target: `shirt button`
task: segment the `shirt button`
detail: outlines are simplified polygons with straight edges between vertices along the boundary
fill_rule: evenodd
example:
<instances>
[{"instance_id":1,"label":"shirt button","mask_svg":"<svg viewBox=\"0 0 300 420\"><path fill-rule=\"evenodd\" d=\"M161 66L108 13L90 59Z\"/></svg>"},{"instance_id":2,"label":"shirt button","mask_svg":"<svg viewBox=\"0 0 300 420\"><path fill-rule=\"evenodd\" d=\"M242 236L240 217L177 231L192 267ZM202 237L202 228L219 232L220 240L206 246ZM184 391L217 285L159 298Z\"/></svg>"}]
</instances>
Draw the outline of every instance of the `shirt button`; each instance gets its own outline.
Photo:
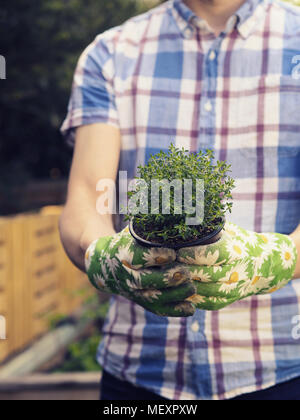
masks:
<instances>
[{"instance_id":1,"label":"shirt button","mask_svg":"<svg viewBox=\"0 0 300 420\"><path fill-rule=\"evenodd\" d=\"M212 105L210 101L209 101L208 102L207 101L205 105L205 109L207 112L211 112L212 110Z\"/></svg>"},{"instance_id":2,"label":"shirt button","mask_svg":"<svg viewBox=\"0 0 300 420\"><path fill-rule=\"evenodd\" d=\"M209 54L209 58L212 62L213 61L216 59L216 55L215 51L211 51L210 56Z\"/></svg>"},{"instance_id":3,"label":"shirt button","mask_svg":"<svg viewBox=\"0 0 300 420\"><path fill-rule=\"evenodd\" d=\"M187 27L184 31L184 34L186 38L191 38L193 32L192 29L188 28Z\"/></svg>"},{"instance_id":4,"label":"shirt button","mask_svg":"<svg viewBox=\"0 0 300 420\"><path fill-rule=\"evenodd\" d=\"M199 331L199 324L196 320L191 326L191 330L196 333L197 332Z\"/></svg>"}]
</instances>

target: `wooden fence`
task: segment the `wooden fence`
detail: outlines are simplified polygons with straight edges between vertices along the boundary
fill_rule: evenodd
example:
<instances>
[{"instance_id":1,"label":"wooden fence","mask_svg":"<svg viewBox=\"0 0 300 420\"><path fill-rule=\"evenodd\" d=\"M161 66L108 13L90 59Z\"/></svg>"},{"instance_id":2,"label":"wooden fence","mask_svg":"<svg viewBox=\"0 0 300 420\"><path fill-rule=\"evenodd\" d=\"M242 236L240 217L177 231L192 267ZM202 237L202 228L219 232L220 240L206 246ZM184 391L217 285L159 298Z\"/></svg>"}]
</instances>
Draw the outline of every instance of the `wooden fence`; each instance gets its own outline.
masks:
<instances>
[{"instance_id":1,"label":"wooden fence","mask_svg":"<svg viewBox=\"0 0 300 420\"><path fill-rule=\"evenodd\" d=\"M66 257L59 238L58 228L59 208L47 208L36 214L21 215L11 218L0 218L0 320L6 319L6 340L0 340L0 362L9 356L25 347L36 338L48 330L50 318L56 314L69 315L82 304L85 297L84 290L91 290L85 275L75 268Z\"/></svg>"}]
</instances>

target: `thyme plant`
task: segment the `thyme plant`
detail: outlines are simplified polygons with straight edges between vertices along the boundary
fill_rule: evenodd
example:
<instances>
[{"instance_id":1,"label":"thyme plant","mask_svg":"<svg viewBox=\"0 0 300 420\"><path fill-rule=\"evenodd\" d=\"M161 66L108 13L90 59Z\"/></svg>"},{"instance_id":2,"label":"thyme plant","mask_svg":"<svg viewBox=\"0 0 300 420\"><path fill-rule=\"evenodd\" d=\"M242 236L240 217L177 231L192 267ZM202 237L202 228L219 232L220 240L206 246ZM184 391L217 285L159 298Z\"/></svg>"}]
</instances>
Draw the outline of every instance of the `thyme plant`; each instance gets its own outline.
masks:
<instances>
[{"instance_id":1,"label":"thyme plant","mask_svg":"<svg viewBox=\"0 0 300 420\"><path fill-rule=\"evenodd\" d=\"M162 151L155 155L152 155L146 165L138 167L139 180L143 180L143 185L147 187L146 203L139 199L139 206L146 205L148 213L139 211L134 215L130 213L126 216L127 220L133 219L133 226L136 233L141 237L152 242L162 243L166 242L173 243L190 242L201 238L223 226L225 217L227 211L231 212L232 204L232 197L231 193L234 186L234 181L228 174L231 166L222 161L214 162L214 154L212 150L201 151L195 154L171 145L167 153ZM161 201L162 191L160 191L159 209L153 207L153 200L151 203L151 187L153 179L169 181L180 180L182 184L182 191L184 191L184 180L192 180L191 204L195 209L196 201L196 190L195 186L196 180L203 180L204 190L204 219L200 225L188 225L186 221L187 217L194 217L193 213L187 213L183 192L182 197L181 209L178 209L178 205L174 197L174 188L170 188L169 214L164 214ZM129 199L140 193L142 187L138 181L133 189L128 193Z\"/></svg>"}]
</instances>

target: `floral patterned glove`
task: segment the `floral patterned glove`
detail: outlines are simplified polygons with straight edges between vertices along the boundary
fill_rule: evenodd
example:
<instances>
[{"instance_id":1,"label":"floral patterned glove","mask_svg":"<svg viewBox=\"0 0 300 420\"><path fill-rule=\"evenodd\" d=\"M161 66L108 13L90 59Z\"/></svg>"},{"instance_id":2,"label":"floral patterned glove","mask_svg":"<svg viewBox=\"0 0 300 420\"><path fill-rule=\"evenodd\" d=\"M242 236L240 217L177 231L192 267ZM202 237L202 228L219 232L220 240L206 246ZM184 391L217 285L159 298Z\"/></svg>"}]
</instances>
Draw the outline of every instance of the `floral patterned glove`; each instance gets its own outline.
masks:
<instances>
[{"instance_id":1,"label":"floral patterned glove","mask_svg":"<svg viewBox=\"0 0 300 420\"><path fill-rule=\"evenodd\" d=\"M122 232L113 236L99 239L92 243L86 253L85 261L87 274L92 284L98 289L105 292L121 295L137 303L146 309L158 315L173 317L184 317L193 315L196 309L192 303L184 300L196 293L196 288L189 279L189 272L185 265L176 263L176 254L174 250L159 248L144 248L137 244L130 234L127 227Z\"/></svg>"},{"instance_id":2,"label":"floral patterned glove","mask_svg":"<svg viewBox=\"0 0 300 420\"><path fill-rule=\"evenodd\" d=\"M187 300L195 304L198 309L209 310L219 310L237 301L253 295L268 294L276 291L287 285L292 278L296 268L297 256L296 246L288 236L274 233L260 234L245 230L231 223L227 223L222 238L213 245L183 248L178 253L178 261L186 263L197 288L197 294Z\"/></svg>"}]
</instances>

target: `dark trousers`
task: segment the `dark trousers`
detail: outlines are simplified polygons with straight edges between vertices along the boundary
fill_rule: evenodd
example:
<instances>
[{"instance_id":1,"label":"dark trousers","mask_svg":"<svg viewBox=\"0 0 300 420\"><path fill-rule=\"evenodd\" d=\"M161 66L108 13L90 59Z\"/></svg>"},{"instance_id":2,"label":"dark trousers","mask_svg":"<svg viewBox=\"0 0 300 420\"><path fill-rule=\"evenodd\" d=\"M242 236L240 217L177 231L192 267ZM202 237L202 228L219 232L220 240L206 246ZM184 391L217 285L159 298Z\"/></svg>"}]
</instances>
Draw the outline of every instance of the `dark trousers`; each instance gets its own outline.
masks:
<instances>
[{"instance_id":1,"label":"dark trousers","mask_svg":"<svg viewBox=\"0 0 300 420\"><path fill-rule=\"evenodd\" d=\"M101 400L131 400L135 401L140 400L168 400L147 390L142 388L136 387L129 383L116 378L104 371L102 376L100 396L101 394ZM271 400L289 401L291 400L296 401L300 401L300 378L298 378L275 386L266 390L244 395L233 399L234 400L242 400L246 401L251 400Z\"/></svg>"}]
</instances>

